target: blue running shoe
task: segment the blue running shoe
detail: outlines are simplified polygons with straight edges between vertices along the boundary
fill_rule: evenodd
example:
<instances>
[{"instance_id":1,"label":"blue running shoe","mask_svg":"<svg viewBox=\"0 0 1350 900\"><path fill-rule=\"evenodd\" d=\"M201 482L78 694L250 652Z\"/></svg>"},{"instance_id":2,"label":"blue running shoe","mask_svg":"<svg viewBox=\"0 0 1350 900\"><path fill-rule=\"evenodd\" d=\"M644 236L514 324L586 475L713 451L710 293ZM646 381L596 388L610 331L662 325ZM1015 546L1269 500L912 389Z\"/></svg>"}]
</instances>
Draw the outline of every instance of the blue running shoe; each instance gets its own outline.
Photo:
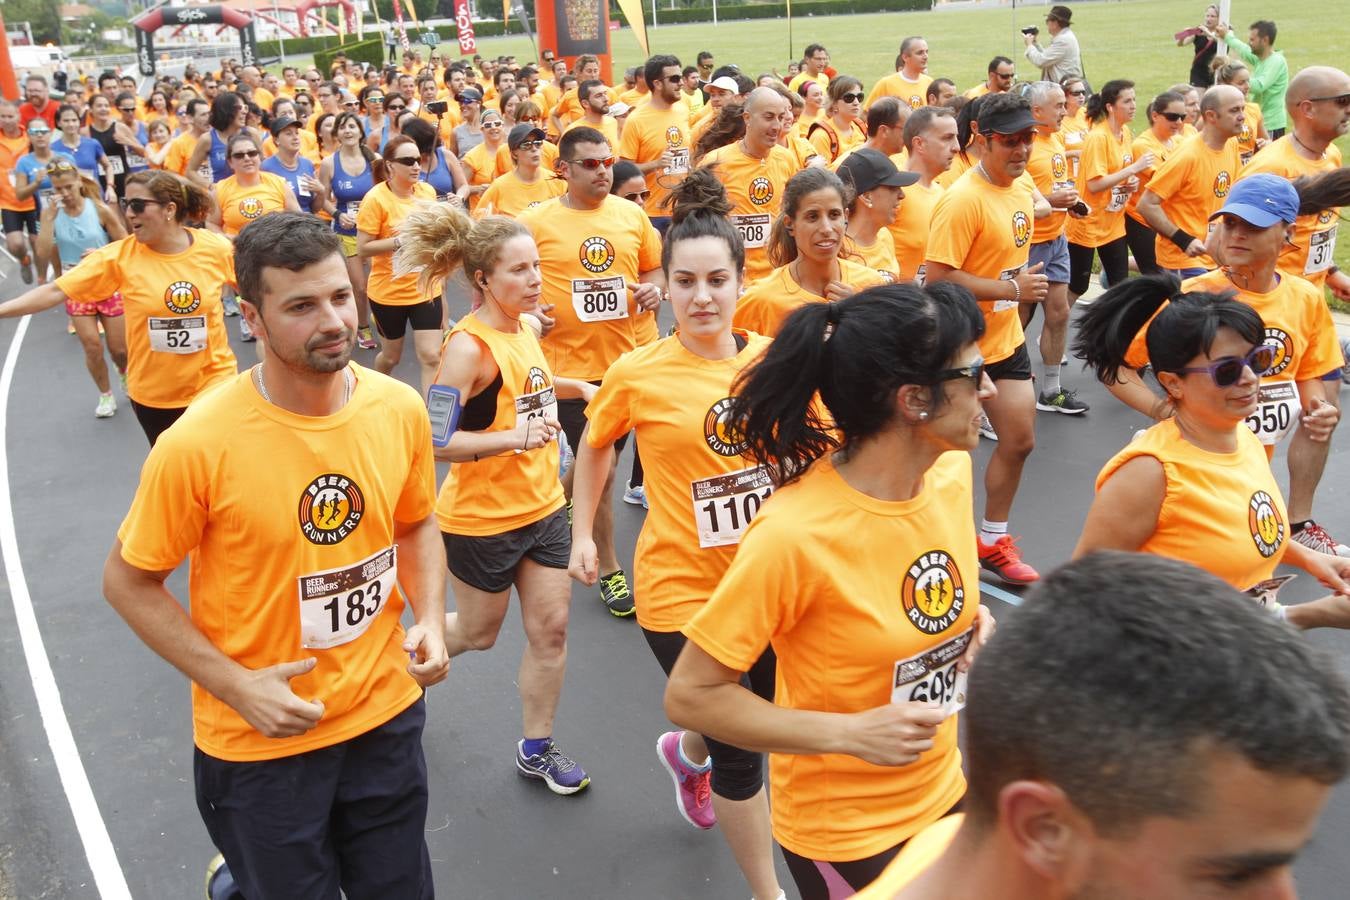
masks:
<instances>
[{"instance_id":1,"label":"blue running shoe","mask_svg":"<svg viewBox=\"0 0 1350 900\"><path fill-rule=\"evenodd\" d=\"M523 740L517 743L516 766L519 774L527 779L542 780L553 793L561 795L574 794L586 788L590 783L589 777L580 766L561 752L551 740L541 753L527 758L523 753Z\"/></svg>"}]
</instances>

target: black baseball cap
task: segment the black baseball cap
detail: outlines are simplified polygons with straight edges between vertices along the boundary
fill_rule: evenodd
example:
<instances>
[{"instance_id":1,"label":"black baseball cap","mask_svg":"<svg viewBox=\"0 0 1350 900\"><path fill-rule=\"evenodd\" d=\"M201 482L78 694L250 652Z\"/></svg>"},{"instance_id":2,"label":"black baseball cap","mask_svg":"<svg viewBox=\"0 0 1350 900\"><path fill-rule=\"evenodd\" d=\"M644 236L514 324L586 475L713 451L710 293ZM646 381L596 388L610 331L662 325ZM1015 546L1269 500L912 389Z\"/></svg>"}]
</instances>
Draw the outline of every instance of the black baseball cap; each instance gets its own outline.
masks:
<instances>
[{"instance_id":1,"label":"black baseball cap","mask_svg":"<svg viewBox=\"0 0 1350 900\"><path fill-rule=\"evenodd\" d=\"M278 136L285 128L299 125L298 119L288 116L281 116L272 120L269 127L274 138Z\"/></svg>"},{"instance_id":2,"label":"black baseball cap","mask_svg":"<svg viewBox=\"0 0 1350 900\"><path fill-rule=\"evenodd\" d=\"M507 141L509 149L516 150L523 142L534 140L545 140L546 132L539 128L525 123L514 125L509 134Z\"/></svg>"},{"instance_id":3,"label":"black baseball cap","mask_svg":"<svg viewBox=\"0 0 1350 900\"><path fill-rule=\"evenodd\" d=\"M839 165L838 171L841 177L845 177L851 181L857 193L861 194L880 186L904 187L915 183L920 180L920 174L913 172L899 170L888 156L874 149L863 147L847 155Z\"/></svg>"},{"instance_id":4,"label":"black baseball cap","mask_svg":"<svg viewBox=\"0 0 1350 900\"><path fill-rule=\"evenodd\" d=\"M977 115L978 125L981 133L1017 134L1036 127L1040 124L1031 113L1029 107L1019 107L997 111L985 112L982 108Z\"/></svg>"},{"instance_id":5,"label":"black baseball cap","mask_svg":"<svg viewBox=\"0 0 1350 900\"><path fill-rule=\"evenodd\" d=\"M470 102L471 103L481 103L483 96L481 92L474 88L467 87L460 91L456 98L457 102L462 103Z\"/></svg>"}]
</instances>

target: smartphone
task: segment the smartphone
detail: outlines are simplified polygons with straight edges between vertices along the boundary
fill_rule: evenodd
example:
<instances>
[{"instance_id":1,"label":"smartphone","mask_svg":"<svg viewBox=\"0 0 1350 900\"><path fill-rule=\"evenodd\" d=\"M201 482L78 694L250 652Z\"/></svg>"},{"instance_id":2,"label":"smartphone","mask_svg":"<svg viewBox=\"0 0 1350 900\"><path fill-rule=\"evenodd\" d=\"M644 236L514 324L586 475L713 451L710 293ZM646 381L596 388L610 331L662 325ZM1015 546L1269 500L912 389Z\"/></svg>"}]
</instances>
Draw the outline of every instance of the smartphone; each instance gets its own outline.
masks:
<instances>
[{"instance_id":1,"label":"smartphone","mask_svg":"<svg viewBox=\"0 0 1350 900\"><path fill-rule=\"evenodd\" d=\"M425 108L431 113L438 115L444 115L448 110L448 101L432 101L424 104Z\"/></svg>"}]
</instances>

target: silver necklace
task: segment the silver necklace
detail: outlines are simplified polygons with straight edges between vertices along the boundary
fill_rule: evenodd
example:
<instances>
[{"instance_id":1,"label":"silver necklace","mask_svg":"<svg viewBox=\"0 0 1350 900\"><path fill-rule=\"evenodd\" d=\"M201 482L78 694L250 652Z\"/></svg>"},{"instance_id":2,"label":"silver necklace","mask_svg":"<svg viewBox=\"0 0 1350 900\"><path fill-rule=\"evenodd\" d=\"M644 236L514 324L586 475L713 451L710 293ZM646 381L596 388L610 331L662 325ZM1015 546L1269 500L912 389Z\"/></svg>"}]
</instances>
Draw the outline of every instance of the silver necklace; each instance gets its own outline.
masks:
<instances>
[{"instance_id":1,"label":"silver necklace","mask_svg":"<svg viewBox=\"0 0 1350 900\"><path fill-rule=\"evenodd\" d=\"M264 364L260 362L255 369L256 374L255 378L259 392L263 399L270 404L274 404L265 386L263 375ZM344 369L344 394L342 406L346 405L350 399L353 387L353 378L350 369Z\"/></svg>"}]
</instances>

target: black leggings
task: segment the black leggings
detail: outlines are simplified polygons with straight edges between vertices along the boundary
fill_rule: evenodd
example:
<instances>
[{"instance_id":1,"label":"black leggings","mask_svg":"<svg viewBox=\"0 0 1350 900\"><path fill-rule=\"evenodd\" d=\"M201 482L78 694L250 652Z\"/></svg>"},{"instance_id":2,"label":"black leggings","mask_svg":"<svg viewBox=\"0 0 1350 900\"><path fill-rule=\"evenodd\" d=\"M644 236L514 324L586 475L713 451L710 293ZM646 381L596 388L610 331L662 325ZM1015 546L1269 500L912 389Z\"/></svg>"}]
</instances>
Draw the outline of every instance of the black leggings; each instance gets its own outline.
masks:
<instances>
[{"instance_id":1,"label":"black leggings","mask_svg":"<svg viewBox=\"0 0 1350 900\"><path fill-rule=\"evenodd\" d=\"M633 487L637 487L644 484L644 470L640 455L640 447L634 439L634 451L630 477L629 480L629 485Z\"/></svg>"},{"instance_id":2,"label":"black leggings","mask_svg":"<svg viewBox=\"0 0 1350 900\"><path fill-rule=\"evenodd\" d=\"M156 442L158 437L181 417L186 412L186 407L180 408L165 408L149 407L131 400L131 404L134 413L152 447Z\"/></svg>"},{"instance_id":3,"label":"black leggings","mask_svg":"<svg viewBox=\"0 0 1350 900\"><path fill-rule=\"evenodd\" d=\"M1161 270L1156 263L1156 232L1151 228L1126 215L1126 237L1128 248L1136 263L1140 273L1144 275L1159 274Z\"/></svg>"},{"instance_id":4,"label":"black leggings","mask_svg":"<svg viewBox=\"0 0 1350 900\"><path fill-rule=\"evenodd\" d=\"M1111 286L1121 283L1128 277L1128 247L1126 237L1122 237L1095 248L1069 242L1069 250L1071 271L1069 289L1070 293L1076 296L1080 296L1087 292L1091 276L1091 270L1094 254L1100 258L1102 268Z\"/></svg>"},{"instance_id":5,"label":"black leggings","mask_svg":"<svg viewBox=\"0 0 1350 900\"><path fill-rule=\"evenodd\" d=\"M717 795L733 801L747 800L755 796L763 786L764 758L762 754L729 745L704 736L712 763L711 788ZM741 679L741 684L769 702L773 702L776 667L776 658L771 646ZM688 639L680 632L656 632L643 628L643 633L656 659L668 676Z\"/></svg>"}]
</instances>

